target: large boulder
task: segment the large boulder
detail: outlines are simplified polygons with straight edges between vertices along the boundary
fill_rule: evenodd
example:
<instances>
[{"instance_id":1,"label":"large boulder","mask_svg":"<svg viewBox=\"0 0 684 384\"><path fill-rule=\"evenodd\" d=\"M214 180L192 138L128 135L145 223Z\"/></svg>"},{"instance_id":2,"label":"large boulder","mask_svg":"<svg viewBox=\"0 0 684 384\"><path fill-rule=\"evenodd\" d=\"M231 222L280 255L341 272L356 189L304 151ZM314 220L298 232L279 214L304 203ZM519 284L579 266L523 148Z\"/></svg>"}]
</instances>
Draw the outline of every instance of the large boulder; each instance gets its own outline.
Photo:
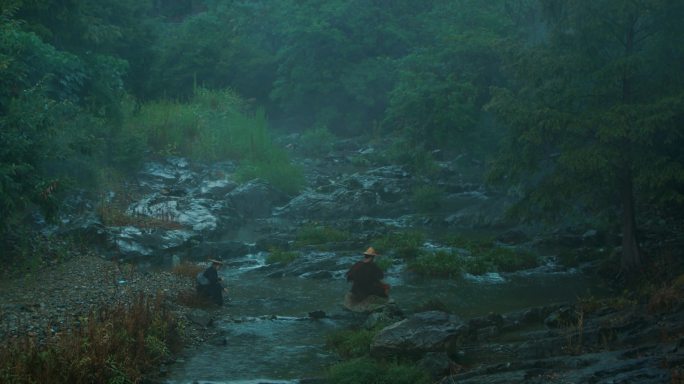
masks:
<instances>
[{"instance_id":1,"label":"large boulder","mask_svg":"<svg viewBox=\"0 0 684 384\"><path fill-rule=\"evenodd\" d=\"M253 219L270 217L272 209L279 203L284 200L285 195L274 188L264 180L255 179L237 187L225 196L232 202L235 209L242 217Z\"/></svg>"},{"instance_id":2,"label":"large boulder","mask_svg":"<svg viewBox=\"0 0 684 384\"><path fill-rule=\"evenodd\" d=\"M459 338L467 336L468 326L464 321L455 315L440 311L428 311L415 314L403 320L393 324L381 330L374 338L371 344L371 355L378 357L405 356L415 358L420 358L428 352L436 352L447 351Z\"/></svg>"}]
</instances>

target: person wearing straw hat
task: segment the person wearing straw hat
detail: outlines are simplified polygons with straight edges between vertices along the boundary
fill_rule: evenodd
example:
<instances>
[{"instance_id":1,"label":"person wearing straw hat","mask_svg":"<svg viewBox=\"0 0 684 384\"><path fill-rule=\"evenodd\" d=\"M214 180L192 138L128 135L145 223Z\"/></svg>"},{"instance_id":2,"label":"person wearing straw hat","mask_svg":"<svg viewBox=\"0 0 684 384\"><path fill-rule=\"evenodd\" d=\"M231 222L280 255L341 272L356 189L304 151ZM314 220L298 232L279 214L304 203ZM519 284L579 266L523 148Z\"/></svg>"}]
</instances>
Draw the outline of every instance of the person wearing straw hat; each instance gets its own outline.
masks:
<instances>
[{"instance_id":1,"label":"person wearing straw hat","mask_svg":"<svg viewBox=\"0 0 684 384\"><path fill-rule=\"evenodd\" d=\"M204 272L200 272L197 277L197 292L202 296L206 297L212 302L220 306L223 306L223 294L224 288L221 283L222 279L218 275L218 271L224 263L222 261L214 259L209 259L210 265Z\"/></svg>"},{"instance_id":2,"label":"person wearing straw hat","mask_svg":"<svg viewBox=\"0 0 684 384\"><path fill-rule=\"evenodd\" d=\"M351 293L353 297L354 301L361 301L372 295L383 298L387 298L389 286L382 282L384 275L382 269L375 264L374 259L378 255L373 247L369 247L363 254L363 259L354 264L349 270L346 275L347 281L352 282Z\"/></svg>"}]
</instances>

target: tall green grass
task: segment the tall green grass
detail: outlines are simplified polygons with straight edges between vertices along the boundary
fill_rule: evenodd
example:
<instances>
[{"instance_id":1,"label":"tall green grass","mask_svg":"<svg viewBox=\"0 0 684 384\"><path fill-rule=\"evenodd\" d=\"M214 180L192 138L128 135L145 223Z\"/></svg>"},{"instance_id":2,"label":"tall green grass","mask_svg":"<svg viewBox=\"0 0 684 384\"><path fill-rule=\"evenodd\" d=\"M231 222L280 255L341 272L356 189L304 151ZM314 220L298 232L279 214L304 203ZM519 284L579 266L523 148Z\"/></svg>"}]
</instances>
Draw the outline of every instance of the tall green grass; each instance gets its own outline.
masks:
<instances>
[{"instance_id":1,"label":"tall green grass","mask_svg":"<svg viewBox=\"0 0 684 384\"><path fill-rule=\"evenodd\" d=\"M231 90L211 90L198 88L193 98L189 102L166 101L157 101L142 105L138 111L130 116L123 128L127 136L140 138L154 155L161 156L177 155L187 157L194 160L208 162L226 160L234 160L239 162L240 166L239 176L243 178L263 178L275 186L287 192L295 192L303 185L304 179L301 171L291 163L286 151L273 143L268 127L267 118L263 110L249 111L240 97Z\"/></svg>"}]
</instances>

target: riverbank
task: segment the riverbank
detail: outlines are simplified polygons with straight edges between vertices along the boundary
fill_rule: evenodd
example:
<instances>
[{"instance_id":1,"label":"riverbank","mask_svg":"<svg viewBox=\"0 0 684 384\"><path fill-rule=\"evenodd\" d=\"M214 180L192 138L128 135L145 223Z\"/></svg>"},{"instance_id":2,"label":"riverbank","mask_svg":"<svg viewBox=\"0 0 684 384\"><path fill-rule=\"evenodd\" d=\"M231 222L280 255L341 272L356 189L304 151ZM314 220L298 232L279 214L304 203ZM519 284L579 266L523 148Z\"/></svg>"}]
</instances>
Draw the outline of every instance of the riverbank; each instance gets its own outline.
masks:
<instances>
[{"instance_id":1,"label":"riverbank","mask_svg":"<svg viewBox=\"0 0 684 384\"><path fill-rule=\"evenodd\" d=\"M7 273L0 285L0 338L3 342L13 340L37 340L39 344L80 324L97 310L105 308L114 308L113 313L122 308L131 308L132 312L143 297L146 303L160 302L178 325L183 347L179 353L165 357L156 370L144 373L153 379L164 375L164 366L211 337L214 330L210 325L211 313L220 309L205 308L201 310L186 305L182 300L194 292L194 280L186 275L163 271L153 272L141 272L132 265L108 260L93 252L82 253L74 252L65 260L58 263L46 264L30 273ZM194 321L198 311L203 313L200 317L207 320Z\"/></svg>"}]
</instances>

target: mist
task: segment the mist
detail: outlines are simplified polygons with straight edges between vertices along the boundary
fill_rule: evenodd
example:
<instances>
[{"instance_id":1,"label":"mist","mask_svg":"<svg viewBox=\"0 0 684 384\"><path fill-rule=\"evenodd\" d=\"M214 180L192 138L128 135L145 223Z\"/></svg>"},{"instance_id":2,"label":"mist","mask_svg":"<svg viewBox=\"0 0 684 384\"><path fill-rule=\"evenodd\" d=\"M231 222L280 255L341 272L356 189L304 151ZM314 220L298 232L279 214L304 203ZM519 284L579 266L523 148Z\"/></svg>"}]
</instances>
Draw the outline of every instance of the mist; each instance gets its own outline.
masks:
<instances>
[{"instance_id":1,"label":"mist","mask_svg":"<svg viewBox=\"0 0 684 384\"><path fill-rule=\"evenodd\" d=\"M678 383L684 376L680 344L683 320L684 114L684 5L674 1L437 0L415 1L117 0L7 0L0 7L0 274L0 382L309 383L476 383L605 382ZM370 256L373 272L357 272Z\"/></svg>"}]
</instances>

